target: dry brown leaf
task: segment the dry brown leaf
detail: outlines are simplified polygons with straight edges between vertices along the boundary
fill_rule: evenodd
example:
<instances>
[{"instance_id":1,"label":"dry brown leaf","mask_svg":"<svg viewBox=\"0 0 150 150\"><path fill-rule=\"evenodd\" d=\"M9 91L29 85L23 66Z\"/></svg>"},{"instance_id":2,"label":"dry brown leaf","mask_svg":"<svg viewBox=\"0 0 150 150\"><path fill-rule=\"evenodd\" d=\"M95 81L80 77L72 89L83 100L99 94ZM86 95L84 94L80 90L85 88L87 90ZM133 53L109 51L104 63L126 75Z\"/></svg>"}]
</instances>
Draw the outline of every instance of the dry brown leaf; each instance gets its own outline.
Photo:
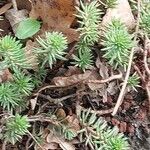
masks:
<instances>
[{"instance_id":1,"label":"dry brown leaf","mask_svg":"<svg viewBox=\"0 0 150 150\"><path fill-rule=\"evenodd\" d=\"M102 84L88 83L87 82L88 87L93 91L95 90L102 89L104 85ZM101 80L101 78L99 74L97 73L99 72L93 71L92 70L92 74L89 76L91 77L87 79L94 80Z\"/></svg>"},{"instance_id":2,"label":"dry brown leaf","mask_svg":"<svg viewBox=\"0 0 150 150\"><path fill-rule=\"evenodd\" d=\"M66 142L62 137L59 137L51 133L49 134L48 135L46 139L47 143L52 144L50 143L55 143L59 144L60 147L64 150L75 150L75 148L70 142Z\"/></svg>"},{"instance_id":3,"label":"dry brown leaf","mask_svg":"<svg viewBox=\"0 0 150 150\"><path fill-rule=\"evenodd\" d=\"M68 41L71 42L78 39L78 34L75 30L71 28L71 26L75 19L76 10L75 9L75 1L73 0L35 0L30 0L32 7L31 14L30 12L30 17L35 18L35 19L39 18L41 19L43 24L42 27L43 30L41 31L53 31L55 30L63 32L68 38Z\"/></svg>"},{"instance_id":4,"label":"dry brown leaf","mask_svg":"<svg viewBox=\"0 0 150 150\"><path fill-rule=\"evenodd\" d=\"M68 70L66 71L64 75L67 77L68 76L75 75L76 74L80 74L81 73L81 69L75 66L68 66Z\"/></svg>"},{"instance_id":5,"label":"dry brown leaf","mask_svg":"<svg viewBox=\"0 0 150 150\"><path fill-rule=\"evenodd\" d=\"M9 3L0 8L0 15L4 14L7 10L11 8L12 4L13 3Z\"/></svg>"},{"instance_id":6,"label":"dry brown leaf","mask_svg":"<svg viewBox=\"0 0 150 150\"><path fill-rule=\"evenodd\" d=\"M105 79L109 77L108 71L108 67L103 63L101 61L99 57L99 55L96 60L96 65L98 69L99 67L99 74L101 75L102 79Z\"/></svg>"},{"instance_id":7,"label":"dry brown leaf","mask_svg":"<svg viewBox=\"0 0 150 150\"><path fill-rule=\"evenodd\" d=\"M75 150L75 148L71 142L66 142L63 140L59 138L58 139L59 145L62 149L63 150Z\"/></svg>"},{"instance_id":8,"label":"dry brown leaf","mask_svg":"<svg viewBox=\"0 0 150 150\"><path fill-rule=\"evenodd\" d=\"M33 52L34 47L36 46L36 43L31 41L32 40L28 40L26 44L25 50L25 54L29 64L32 66L32 69L37 70L38 66L38 60L36 56Z\"/></svg>"},{"instance_id":9,"label":"dry brown leaf","mask_svg":"<svg viewBox=\"0 0 150 150\"><path fill-rule=\"evenodd\" d=\"M5 82L7 81L12 80L12 75L9 71L8 69L3 69L5 70L0 70L0 83Z\"/></svg>"},{"instance_id":10,"label":"dry brown leaf","mask_svg":"<svg viewBox=\"0 0 150 150\"><path fill-rule=\"evenodd\" d=\"M27 18L28 14L28 11L26 10L21 10L17 11L14 9L10 9L5 12L5 16L9 21L11 25L14 32L15 33L16 33L16 29L18 25L19 22Z\"/></svg>"},{"instance_id":11,"label":"dry brown leaf","mask_svg":"<svg viewBox=\"0 0 150 150\"><path fill-rule=\"evenodd\" d=\"M80 127L79 123L80 125L79 121L75 115L71 115L73 116L67 116L66 121L67 119L68 124L71 128L71 129L75 131L79 131L80 129Z\"/></svg>"},{"instance_id":12,"label":"dry brown leaf","mask_svg":"<svg viewBox=\"0 0 150 150\"><path fill-rule=\"evenodd\" d=\"M56 115L59 119L64 119L66 117L66 113L65 113L64 109L61 108L57 110Z\"/></svg>"},{"instance_id":13,"label":"dry brown leaf","mask_svg":"<svg viewBox=\"0 0 150 150\"><path fill-rule=\"evenodd\" d=\"M118 91L118 87L116 83L116 81L113 81L109 83L107 88L107 92L111 95L113 95L117 93Z\"/></svg>"},{"instance_id":14,"label":"dry brown leaf","mask_svg":"<svg viewBox=\"0 0 150 150\"><path fill-rule=\"evenodd\" d=\"M128 0L117 0L117 6L116 4L115 8L108 8L105 15L104 16L102 20L102 26L104 26L111 22L111 20L115 18L121 20L126 26L129 30L133 29L135 26L135 20L130 7Z\"/></svg>"},{"instance_id":15,"label":"dry brown leaf","mask_svg":"<svg viewBox=\"0 0 150 150\"><path fill-rule=\"evenodd\" d=\"M54 84L57 86L59 86L64 87L73 85L81 82L87 79L88 77L89 79L89 76L93 73L90 71L86 71L82 74L77 74L67 77L55 77L53 80Z\"/></svg>"},{"instance_id":16,"label":"dry brown leaf","mask_svg":"<svg viewBox=\"0 0 150 150\"><path fill-rule=\"evenodd\" d=\"M34 110L36 106L37 102L37 98L33 98L35 99L31 99L30 102L31 106L31 110Z\"/></svg>"}]
</instances>

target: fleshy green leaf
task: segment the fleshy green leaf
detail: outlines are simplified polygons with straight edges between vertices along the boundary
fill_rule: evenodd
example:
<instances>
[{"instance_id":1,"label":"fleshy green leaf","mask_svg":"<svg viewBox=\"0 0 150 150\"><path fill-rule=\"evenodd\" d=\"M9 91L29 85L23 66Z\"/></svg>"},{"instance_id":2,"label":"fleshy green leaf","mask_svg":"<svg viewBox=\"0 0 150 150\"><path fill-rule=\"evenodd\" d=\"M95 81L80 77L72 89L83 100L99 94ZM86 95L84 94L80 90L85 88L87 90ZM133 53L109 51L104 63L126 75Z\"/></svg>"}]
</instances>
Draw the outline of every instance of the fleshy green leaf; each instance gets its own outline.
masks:
<instances>
[{"instance_id":1,"label":"fleshy green leaf","mask_svg":"<svg viewBox=\"0 0 150 150\"><path fill-rule=\"evenodd\" d=\"M40 30L40 22L34 19L29 18L27 19L26 19L20 22L16 30L16 37L18 37L20 39L25 39L31 37Z\"/></svg>"}]
</instances>

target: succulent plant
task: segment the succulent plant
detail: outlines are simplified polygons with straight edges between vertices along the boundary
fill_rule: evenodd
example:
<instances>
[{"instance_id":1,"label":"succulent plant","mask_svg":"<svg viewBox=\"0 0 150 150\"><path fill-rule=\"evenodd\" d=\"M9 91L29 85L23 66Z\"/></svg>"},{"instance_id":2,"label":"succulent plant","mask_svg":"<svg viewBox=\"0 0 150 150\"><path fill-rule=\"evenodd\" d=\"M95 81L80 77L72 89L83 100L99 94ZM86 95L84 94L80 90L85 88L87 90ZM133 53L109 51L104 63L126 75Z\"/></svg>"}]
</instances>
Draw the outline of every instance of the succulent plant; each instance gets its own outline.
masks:
<instances>
[{"instance_id":1,"label":"succulent plant","mask_svg":"<svg viewBox=\"0 0 150 150\"><path fill-rule=\"evenodd\" d=\"M128 33L127 29L124 24L120 22L120 20L113 19L111 23L108 25L107 26L104 33L104 38L102 43L104 47L102 50L105 54L102 56L107 59L109 64L113 66L115 69L120 66L126 69L128 62L130 53L130 49L134 46L132 39L133 36Z\"/></svg>"},{"instance_id":2,"label":"succulent plant","mask_svg":"<svg viewBox=\"0 0 150 150\"><path fill-rule=\"evenodd\" d=\"M26 116L22 116L18 114L16 114L16 115L9 118L6 122L4 137L4 138L6 141L11 143L14 144L21 139L23 135L27 134L28 130L28 129L30 126L30 125Z\"/></svg>"},{"instance_id":3,"label":"succulent plant","mask_svg":"<svg viewBox=\"0 0 150 150\"><path fill-rule=\"evenodd\" d=\"M49 64L50 68L52 68L53 63L56 62L57 59L64 60L66 59L62 56L67 53L65 51L67 48L67 38L60 32L46 32L45 34L45 38L38 37L37 40L37 41L39 45L39 47L37 48L35 48L35 53L37 53L40 58L41 60L42 58L43 66L47 63Z\"/></svg>"}]
</instances>

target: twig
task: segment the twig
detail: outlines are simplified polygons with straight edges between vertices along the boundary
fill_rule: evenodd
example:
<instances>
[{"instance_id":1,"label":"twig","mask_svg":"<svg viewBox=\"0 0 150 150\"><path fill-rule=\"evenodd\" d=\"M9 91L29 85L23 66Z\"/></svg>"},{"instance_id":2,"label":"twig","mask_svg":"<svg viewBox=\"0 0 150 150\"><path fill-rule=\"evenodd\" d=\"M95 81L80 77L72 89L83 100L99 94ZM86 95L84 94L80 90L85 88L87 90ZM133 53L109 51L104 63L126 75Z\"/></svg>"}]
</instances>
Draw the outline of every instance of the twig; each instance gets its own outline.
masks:
<instances>
[{"instance_id":1,"label":"twig","mask_svg":"<svg viewBox=\"0 0 150 150\"><path fill-rule=\"evenodd\" d=\"M150 109L150 91L149 84L150 83L146 84L146 89L148 98L149 104L149 111Z\"/></svg>"},{"instance_id":2,"label":"twig","mask_svg":"<svg viewBox=\"0 0 150 150\"><path fill-rule=\"evenodd\" d=\"M150 71L147 61L148 50L150 46L149 45L147 42L149 41L148 36L147 38L147 34L145 37L144 48L144 56L143 60L145 68L145 69L148 75L148 83L147 81L145 86L148 98L149 104L149 112L150 110L150 85L149 87L150 83Z\"/></svg>"},{"instance_id":3,"label":"twig","mask_svg":"<svg viewBox=\"0 0 150 150\"><path fill-rule=\"evenodd\" d=\"M94 113L98 115L103 115L111 113L113 110L113 108L109 108L111 109L103 110L90 110L91 113ZM89 110L79 105L77 105L76 108L77 110L76 111L78 112L82 110L87 111ZM78 113L77 112L77 114L78 114Z\"/></svg>"},{"instance_id":4,"label":"twig","mask_svg":"<svg viewBox=\"0 0 150 150\"><path fill-rule=\"evenodd\" d=\"M132 64L133 57L134 55L134 51L135 47L134 46L131 50L130 57L129 56L129 61L127 70L124 82L123 83L122 89L121 89L117 102L115 106L112 114L113 116L116 115L117 112L121 104L122 104L125 92L128 81L128 79L129 77ZM140 10L141 0L138 0L138 11L137 22L135 32L134 42L136 41L138 33L139 27L140 14Z\"/></svg>"},{"instance_id":5,"label":"twig","mask_svg":"<svg viewBox=\"0 0 150 150\"><path fill-rule=\"evenodd\" d=\"M86 83L90 83L101 84L112 81L113 80L117 79L121 79L122 77L122 73L119 73L121 74L110 76L109 78L101 80L87 80L83 82Z\"/></svg>"},{"instance_id":6,"label":"twig","mask_svg":"<svg viewBox=\"0 0 150 150\"><path fill-rule=\"evenodd\" d=\"M145 46L144 51L144 59L143 59L146 72L147 72L148 76L150 76L150 70L148 66L147 61L148 49L147 51L146 44L147 38L146 38L145 42L144 46L145 44L144 48Z\"/></svg>"},{"instance_id":7,"label":"twig","mask_svg":"<svg viewBox=\"0 0 150 150\"><path fill-rule=\"evenodd\" d=\"M75 94L68 95L60 98L53 98L48 95L40 94L39 92L39 97L41 97L45 99L49 100L49 102L53 103L58 104L65 100L69 98L75 97L77 95Z\"/></svg>"},{"instance_id":8,"label":"twig","mask_svg":"<svg viewBox=\"0 0 150 150\"><path fill-rule=\"evenodd\" d=\"M17 4L16 0L12 0L13 8L16 10L14 11L18 11Z\"/></svg>"},{"instance_id":9,"label":"twig","mask_svg":"<svg viewBox=\"0 0 150 150\"><path fill-rule=\"evenodd\" d=\"M27 141L25 146L25 150L29 150L29 149L30 145L29 147L30 140L33 138L29 137Z\"/></svg>"},{"instance_id":10,"label":"twig","mask_svg":"<svg viewBox=\"0 0 150 150\"><path fill-rule=\"evenodd\" d=\"M143 83L145 84L145 79L142 74L140 70L137 66L137 65L134 64L133 66L136 71L140 77Z\"/></svg>"},{"instance_id":11,"label":"twig","mask_svg":"<svg viewBox=\"0 0 150 150\"><path fill-rule=\"evenodd\" d=\"M6 146L7 142L5 139L2 145L2 150L6 150Z\"/></svg>"},{"instance_id":12,"label":"twig","mask_svg":"<svg viewBox=\"0 0 150 150\"><path fill-rule=\"evenodd\" d=\"M46 150L46 149L42 147L33 135L28 131L28 135L29 133L30 137L32 137L32 138L36 143L42 150Z\"/></svg>"}]
</instances>

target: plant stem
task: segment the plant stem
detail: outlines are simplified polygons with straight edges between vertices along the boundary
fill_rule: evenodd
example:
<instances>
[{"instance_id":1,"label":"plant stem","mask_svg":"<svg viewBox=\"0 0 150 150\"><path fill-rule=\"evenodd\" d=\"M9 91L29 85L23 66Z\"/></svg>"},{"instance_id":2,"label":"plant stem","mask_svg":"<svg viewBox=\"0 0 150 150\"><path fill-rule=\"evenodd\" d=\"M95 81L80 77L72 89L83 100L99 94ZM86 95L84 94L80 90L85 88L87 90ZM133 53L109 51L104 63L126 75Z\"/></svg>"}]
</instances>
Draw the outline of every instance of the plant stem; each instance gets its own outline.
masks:
<instances>
[{"instance_id":1,"label":"plant stem","mask_svg":"<svg viewBox=\"0 0 150 150\"><path fill-rule=\"evenodd\" d=\"M28 133L36 143L41 149L42 150L46 150L46 149L42 147L33 135L28 131Z\"/></svg>"},{"instance_id":2,"label":"plant stem","mask_svg":"<svg viewBox=\"0 0 150 150\"><path fill-rule=\"evenodd\" d=\"M5 139L2 145L2 150L6 150L6 146L7 142Z\"/></svg>"},{"instance_id":3,"label":"plant stem","mask_svg":"<svg viewBox=\"0 0 150 150\"><path fill-rule=\"evenodd\" d=\"M115 75L109 77L109 78L101 80L87 80L83 82L85 83L90 83L101 84L113 81L114 80L123 78L122 77L122 73Z\"/></svg>"},{"instance_id":4,"label":"plant stem","mask_svg":"<svg viewBox=\"0 0 150 150\"><path fill-rule=\"evenodd\" d=\"M14 11L18 11L17 4L16 0L12 0L13 8L16 10Z\"/></svg>"},{"instance_id":5,"label":"plant stem","mask_svg":"<svg viewBox=\"0 0 150 150\"><path fill-rule=\"evenodd\" d=\"M125 93L126 88L128 81L128 80L130 73L131 68L134 54L135 47L134 46L131 50L130 57L129 56L129 61L127 70L124 82L123 81L123 85L120 93L116 104L115 106L112 114L113 116L116 115L117 112L119 108L123 101ZM139 28L140 14L140 10L141 0L138 0L138 11L137 22L136 26L135 33L134 41L136 41L138 33Z\"/></svg>"}]
</instances>

